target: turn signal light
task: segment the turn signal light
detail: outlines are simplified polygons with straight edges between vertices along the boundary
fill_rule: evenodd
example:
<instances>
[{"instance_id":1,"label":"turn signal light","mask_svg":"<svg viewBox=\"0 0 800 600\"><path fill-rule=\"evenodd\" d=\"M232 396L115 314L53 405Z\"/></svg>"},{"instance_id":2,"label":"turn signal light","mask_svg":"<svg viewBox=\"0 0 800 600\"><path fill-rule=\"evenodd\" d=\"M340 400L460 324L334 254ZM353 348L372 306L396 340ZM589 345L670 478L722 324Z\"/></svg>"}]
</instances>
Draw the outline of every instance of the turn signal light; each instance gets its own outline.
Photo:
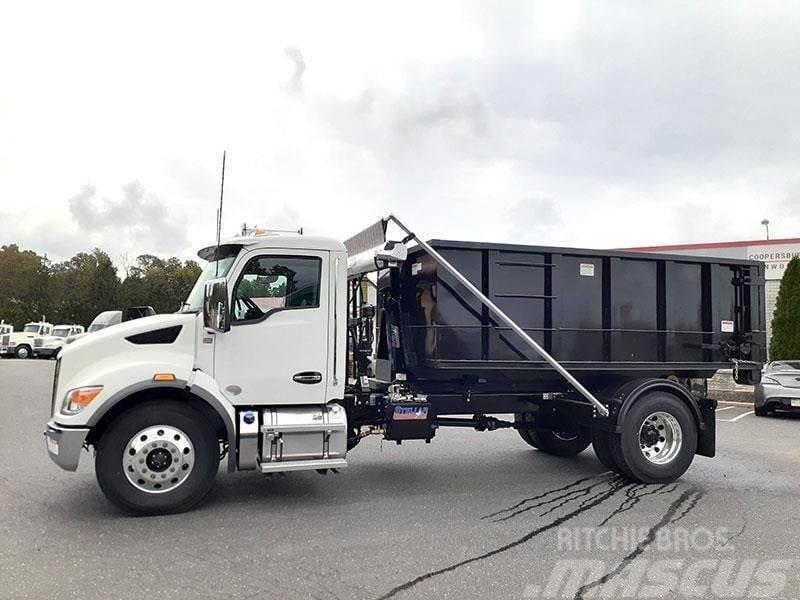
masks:
<instances>
[{"instance_id":1,"label":"turn signal light","mask_svg":"<svg viewBox=\"0 0 800 600\"><path fill-rule=\"evenodd\" d=\"M65 412L72 413L77 413L85 407L92 403L102 390L104 386L87 386L74 389L68 392L66 400L66 408Z\"/></svg>"},{"instance_id":2,"label":"turn signal light","mask_svg":"<svg viewBox=\"0 0 800 600\"><path fill-rule=\"evenodd\" d=\"M171 382L176 380L175 374L171 373L156 373L153 378L153 382Z\"/></svg>"}]
</instances>

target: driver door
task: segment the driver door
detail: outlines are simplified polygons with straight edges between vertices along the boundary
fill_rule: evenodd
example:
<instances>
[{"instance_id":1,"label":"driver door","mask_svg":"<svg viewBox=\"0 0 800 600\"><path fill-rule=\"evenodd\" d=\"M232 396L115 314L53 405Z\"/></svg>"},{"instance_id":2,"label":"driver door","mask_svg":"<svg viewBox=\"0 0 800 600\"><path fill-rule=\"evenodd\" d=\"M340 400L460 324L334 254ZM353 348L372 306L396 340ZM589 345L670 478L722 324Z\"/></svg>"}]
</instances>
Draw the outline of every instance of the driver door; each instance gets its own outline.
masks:
<instances>
[{"instance_id":1,"label":"driver door","mask_svg":"<svg viewBox=\"0 0 800 600\"><path fill-rule=\"evenodd\" d=\"M240 405L273 404L324 404L326 399L328 339L328 273L329 253L325 251L295 251L259 250L250 253L229 280L233 282L231 294L231 327L229 331L215 336L214 375L222 391L232 403Z\"/></svg>"}]
</instances>

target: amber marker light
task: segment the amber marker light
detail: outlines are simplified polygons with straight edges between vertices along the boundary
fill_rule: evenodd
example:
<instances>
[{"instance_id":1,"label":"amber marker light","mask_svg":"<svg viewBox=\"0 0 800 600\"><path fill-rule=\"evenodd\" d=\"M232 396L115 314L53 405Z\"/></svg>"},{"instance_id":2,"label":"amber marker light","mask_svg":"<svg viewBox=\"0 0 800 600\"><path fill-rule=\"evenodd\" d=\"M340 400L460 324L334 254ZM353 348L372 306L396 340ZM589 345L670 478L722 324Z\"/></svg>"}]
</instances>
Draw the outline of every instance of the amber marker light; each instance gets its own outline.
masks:
<instances>
[{"instance_id":1,"label":"amber marker light","mask_svg":"<svg viewBox=\"0 0 800 600\"><path fill-rule=\"evenodd\" d=\"M171 373L156 373L153 378L153 382L172 382L176 380L175 374Z\"/></svg>"}]
</instances>

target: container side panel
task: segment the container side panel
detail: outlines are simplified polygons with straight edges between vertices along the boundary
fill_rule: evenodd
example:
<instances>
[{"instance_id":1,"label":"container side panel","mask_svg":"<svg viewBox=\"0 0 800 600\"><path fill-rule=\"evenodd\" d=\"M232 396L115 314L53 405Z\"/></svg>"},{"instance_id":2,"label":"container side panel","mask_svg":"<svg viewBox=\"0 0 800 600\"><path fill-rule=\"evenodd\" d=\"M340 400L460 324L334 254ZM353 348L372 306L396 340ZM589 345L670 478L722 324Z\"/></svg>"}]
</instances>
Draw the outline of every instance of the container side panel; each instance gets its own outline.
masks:
<instances>
[{"instance_id":1,"label":"container side panel","mask_svg":"<svg viewBox=\"0 0 800 600\"><path fill-rule=\"evenodd\" d=\"M490 299L494 302L535 340L544 346L545 306L545 268L544 255L531 253L492 251L489 256L489 279ZM492 326L489 335L489 360L526 360L541 361L542 359L521 340L516 334L503 324L491 319Z\"/></svg>"},{"instance_id":2,"label":"container side panel","mask_svg":"<svg viewBox=\"0 0 800 600\"><path fill-rule=\"evenodd\" d=\"M557 330L554 353L557 359L567 361L603 361L603 259L594 257L563 255L554 255L553 284L554 326Z\"/></svg>"},{"instance_id":3,"label":"container side panel","mask_svg":"<svg viewBox=\"0 0 800 600\"><path fill-rule=\"evenodd\" d=\"M722 349L723 345L730 341L733 336L731 332L722 330L727 323L736 323L736 288L733 283L734 271L736 267L722 264L711 265L712 307L712 347L712 360L716 362L727 362L728 358Z\"/></svg>"},{"instance_id":4,"label":"container side panel","mask_svg":"<svg viewBox=\"0 0 800 600\"><path fill-rule=\"evenodd\" d=\"M621 362L658 361L657 304L657 264L655 260L651 261L618 258L611 261L611 292L612 314L611 354L612 360Z\"/></svg>"},{"instance_id":5,"label":"container side panel","mask_svg":"<svg viewBox=\"0 0 800 600\"><path fill-rule=\"evenodd\" d=\"M677 362L702 362L703 358L702 280L701 265L697 264L666 261L666 272L666 360Z\"/></svg>"}]
</instances>

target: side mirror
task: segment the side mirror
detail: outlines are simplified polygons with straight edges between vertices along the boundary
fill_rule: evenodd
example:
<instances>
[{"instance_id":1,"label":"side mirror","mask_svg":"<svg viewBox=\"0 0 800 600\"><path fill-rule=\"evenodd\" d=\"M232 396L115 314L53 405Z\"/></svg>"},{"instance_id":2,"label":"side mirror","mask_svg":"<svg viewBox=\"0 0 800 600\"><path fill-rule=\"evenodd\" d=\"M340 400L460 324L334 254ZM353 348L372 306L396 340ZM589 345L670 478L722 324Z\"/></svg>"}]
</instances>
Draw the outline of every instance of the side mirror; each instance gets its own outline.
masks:
<instances>
[{"instance_id":1,"label":"side mirror","mask_svg":"<svg viewBox=\"0 0 800 600\"><path fill-rule=\"evenodd\" d=\"M206 281L205 287L203 307L204 327L223 333L230 330L230 316L227 286L227 280L223 278Z\"/></svg>"}]
</instances>

